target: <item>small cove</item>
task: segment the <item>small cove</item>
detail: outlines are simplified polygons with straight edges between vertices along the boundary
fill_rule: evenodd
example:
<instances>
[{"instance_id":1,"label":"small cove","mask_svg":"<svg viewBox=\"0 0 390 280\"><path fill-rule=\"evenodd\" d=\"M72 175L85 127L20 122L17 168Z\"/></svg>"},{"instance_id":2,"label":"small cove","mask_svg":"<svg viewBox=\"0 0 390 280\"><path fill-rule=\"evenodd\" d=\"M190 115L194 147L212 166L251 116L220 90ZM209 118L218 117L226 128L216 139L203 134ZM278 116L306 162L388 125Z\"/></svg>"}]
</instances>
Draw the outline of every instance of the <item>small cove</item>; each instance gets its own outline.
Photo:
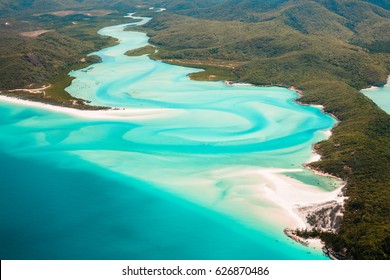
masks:
<instances>
[{"instance_id":1,"label":"small cove","mask_svg":"<svg viewBox=\"0 0 390 280\"><path fill-rule=\"evenodd\" d=\"M367 89L362 90L362 93L371 99L383 110L389 114L390 114L390 79L388 79L387 83L385 86L381 87L375 87Z\"/></svg>"}]
</instances>

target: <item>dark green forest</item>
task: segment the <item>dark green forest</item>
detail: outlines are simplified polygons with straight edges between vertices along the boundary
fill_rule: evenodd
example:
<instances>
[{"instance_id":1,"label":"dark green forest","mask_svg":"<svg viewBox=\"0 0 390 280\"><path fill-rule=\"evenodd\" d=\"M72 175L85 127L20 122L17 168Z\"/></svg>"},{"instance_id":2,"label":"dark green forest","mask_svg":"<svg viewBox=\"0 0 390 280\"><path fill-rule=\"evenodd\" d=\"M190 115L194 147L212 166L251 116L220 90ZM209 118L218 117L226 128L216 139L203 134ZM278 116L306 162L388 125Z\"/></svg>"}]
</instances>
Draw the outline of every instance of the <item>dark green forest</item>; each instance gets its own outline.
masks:
<instances>
[{"instance_id":1,"label":"dark green forest","mask_svg":"<svg viewBox=\"0 0 390 280\"><path fill-rule=\"evenodd\" d=\"M331 139L318 143L315 147L322 156L321 162L312 163L311 167L342 178L347 182L344 220L337 234L315 231L310 234L322 237L327 246L346 259L390 259L390 117L369 99L360 93L361 89L374 85L383 85L390 73L390 12L389 1L379 0L210 0L190 1L186 0L146 1L64 1L0 1L0 14L8 16L0 18L0 77L0 91L20 87L33 83L44 83L49 81L57 87L50 94L59 99L71 98L63 89L71 80L66 75L69 70L85 65L79 61L90 52L115 43L112 39L98 36L95 32L102 26L123 21L123 11L136 11L154 17L145 27L138 27L151 36L150 42L160 51L153 54L153 49L139 49L136 53L151 53L151 57L171 63L203 68L207 71L192 75L196 79L208 79L212 77L247 82L259 85L293 86L303 92L303 96L297 101L309 104L323 104L327 112L337 117L340 122L334 129ZM101 17L76 14L60 17L41 13L60 9L108 9L118 11ZM23 37L20 33L39 29L52 30L35 38ZM168 8L164 13L152 13L141 6L146 4Z\"/></svg>"},{"instance_id":2,"label":"dark green forest","mask_svg":"<svg viewBox=\"0 0 390 280\"><path fill-rule=\"evenodd\" d=\"M159 1L138 1L76 0L57 1L51 0L12 1L1 0L0 5L0 77L0 90L18 88L33 83L47 82L51 78L60 74L72 67L80 67L80 60L92 52L116 43L115 41L109 38L105 38L97 34L97 30L113 23L125 23L130 21L123 18L124 12L118 11L133 11L142 10ZM71 10L82 11L79 13L75 12L68 15L58 16L47 13L55 11L68 11ZM37 36L23 36L27 31L44 30L51 31ZM109 9L106 13L89 15L88 13L96 9Z\"/></svg>"}]
</instances>

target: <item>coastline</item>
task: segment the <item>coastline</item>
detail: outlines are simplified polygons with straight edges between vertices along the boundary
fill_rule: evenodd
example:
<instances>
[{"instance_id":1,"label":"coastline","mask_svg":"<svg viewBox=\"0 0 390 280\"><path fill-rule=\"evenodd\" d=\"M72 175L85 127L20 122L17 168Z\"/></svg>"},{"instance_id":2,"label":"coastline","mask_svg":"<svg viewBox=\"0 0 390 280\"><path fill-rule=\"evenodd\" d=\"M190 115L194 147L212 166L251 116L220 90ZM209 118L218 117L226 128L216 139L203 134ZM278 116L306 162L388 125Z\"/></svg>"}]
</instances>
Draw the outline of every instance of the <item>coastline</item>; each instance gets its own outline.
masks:
<instances>
[{"instance_id":1,"label":"coastline","mask_svg":"<svg viewBox=\"0 0 390 280\"><path fill-rule=\"evenodd\" d=\"M347 182L333 175L314 168L310 166L311 163L321 161L321 154L319 154L315 148L316 144L312 144L312 156L308 161L303 164L303 167L315 174L320 176L324 176L332 178L340 182L340 186L333 192L337 193L335 197L321 203L316 203L299 206L293 210L301 217L305 224L305 228L300 228L292 229L287 227L284 231L285 235L302 245L318 249L322 249L325 255L334 260L339 259L326 245L319 237L313 238L305 238L297 234L297 230L305 230L309 231L318 230L322 232L337 232L342 223L345 201L349 198L345 196L345 189L347 186ZM302 106L310 106L320 109L325 114L329 115L337 121L331 129L323 131L328 140L332 135L332 129L337 126L340 121L334 114L326 112L324 106L320 104L306 104L299 101L298 99L303 97L303 92L291 85L288 89L296 92L299 97L293 101Z\"/></svg>"},{"instance_id":2,"label":"coastline","mask_svg":"<svg viewBox=\"0 0 390 280\"><path fill-rule=\"evenodd\" d=\"M317 175L329 177L338 180L340 185L333 191L328 193L333 194L327 197L325 196L322 202L316 201L318 202L311 201L311 203L295 205L292 209L301 220L304 226L289 228L284 228L284 234L296 242L308 247L315 249L322 250L325 255L334 260L340 259L342 257L337 257L331 249L327 247L324 241L322 241L320 237L305 237L298 233L300 231L311 232L315 231L322 232L336 233L340 227L343 219L345 202L349 198L345 196L345 190L347 186L347 181L342 181L338 178L332 175L314 169L309 166L309 163L305 163L304 167ZM320 160L320 155L314 154L312 158Z\"/></svg>"},{"instance_id":3,"label":"coastline","mask_svg":"<svg viewBox=\"0 0 390 280\"><path fill-rule=\"evenodd\" d=\"M14 97L0 95L0 102L8 103L22 106L36 108L69 115L85 119L108 120L124 120L124 121L145 119L160 118L167 115L178 114L172 110L168 109L148 109L112 108L104 110L81 110L79 109L53 105L45 103L21 99Z\"/></svg>"},{"instance_id":4,"label":"coastline","mask_svg":"<svg viewBox=\"0 0 390 280\"><path fill-rule=\"evenodd\" d=\"M73 109L94 111L114 109L110 107L103 106L89 105L89 101L78 98L72 96L68 99L64 99L52 97L47 94L46 90L48 90L54 86L50 84L48 85L44 85L39 88L27 88L29 87L19 89L5 90L0 91L0 96L5 97L12 99L22 100L44 104L54 106L65 108Z\"/></svg>"},{"instance_id":5,"label":"coastline","mask_svg":"<svg viewBox=\"0 0 390 280\"><path fill-rule=\"evenodd\" d=\"M376 86L371 86L371 87L363 89L361 90L366 90L367 91L371 90L375 90L379 88L381 88Z\"/></svg>"},{"instance_id":6,"label":"coastline","mask_svg":"<svg viewBox=\"0 0 390 280\"><path fill-rule=\"evenodd\" d=\"M329 206L338 207L342 210L343 202L338 199L340 191L343 187L342 185L333 192L317 193L315 189L307 190L305 184L278 173L283 173L279 170L267 170L265 169L258 172L264 177L268 178L271 186L268 190L267 197L285 211L287 216L285 220L286 222L296 228L309 230L313 228L307 221L307 217L316 213ZM160 118L169 113L170 109L130 109L106 108L103 110L93 110L74 108L27 100L8 96L0 95L0 101L62 113L85 119L101 119L122 120L126 121L156 118ZM317 249L322 248L320 239L304 239L294 234L294 230L287 228L283 232L295 241L312 248ZM317 153L313 144L312 151L312 156L302 166L317 175L330 177L340 179L328 174L314 169L309 166L310 163L321 160L321 155ZM325 113L322 105L301 104L295 100L293 101L302 106L310 106L318 108ZM289 189L294 189L296 192L287 192L280 187L287 184L291 185ZM255 85L244 83L233 83L229 86L255 86ZM323 131L328 139L332 134L331 129ZM290 87L289 89L297 92L298 96L303 95L301 91ZM47 88L47 86L37 89L31 89L35 92ZM296 200L295 197L300 197L300 201ZM332 230L331 227L323 230ZM299 196L296 191L300 192Z\"/></svg>"},{"instance_id":7,"label":"coastline","mask_svg":"<svg viewBox=\"0 0 390 280\"><path fill-rule=\"evenodd\" d=\"M294 170L262 169L257 171L263 178L267 178L269 185L266 190L268 199L280 207L285 212L287 216L284 220L290 225L302 229L307 229L311 227L307 222L306 216L310 213L319 210L326 203L337 199L340 188L338 188L334 191L330 192L321 191L314 188L310 187L299 181L285 176L282 172L294 172ZM23 106L37 108L70 115L81 118L88 119L105 119L129 121L130 120L138 120L156 118L160 118L169 114L177 114L168 109L124 109L92 110L81 110L73 108L58 106L0 95L0 101ZM303 167L310 170L317 175L326 176L330 175L314 170L307 165L311 162L318 161L322 157L312 148L312 156L307 162L303 164ZM318 249L319 240L305 240L301 243ZM328 137L331 136L331 130L323 131Z\"/></svg>"},{"instance_id":8,"label":"coastline","mask_svg":"<svg viewBox=\"0 0 390 280\"><path fill-rule=\"evenodd\" d=\"M386 82L386 84L381 87L372 86L369 88L363 89L360 91L363 95L367 97L377 105L380 109L384 111L388 114L390 115L390 98L389 100L390 92L389 90L390 86L390 76L389 76Z\"/></svg>"},{"instance_id":9,"label":"coastline","mask_svg":"<svg viewBox=\"0 0 390 280\"><path fill-rule=\"evenodd\" d=\"M283 209L287 211L288 215L295 220L296 223L300 228L309 229L310 227L307 220L308 215L323 209L324 204L336 200L338 194L336 191L323 193L310 192L302 186L298 186L297 180L293 181L279 173L279 171L274 172L271 170L260 170L261 175L268 178L276 186L282 181L290 183L294 186L302 187L299 191L306 196L300 197L300 204L294 199L297 193L284 192L284 197L279 205ZM3 101L25 106L30 106L38 108L63 113L78 117L89 119L104 119L129 120L151 118L157 118L167 113L170 109L120 109L106 108L93 111L86 108L75 108L71 106L64 106L55 104L41 103L44 100L36 102L10 97L0 96L0 101ZM313 154L309 161L303 164L304 167L319 175L326 176L330 175L308 167L308 163L320 160L321 156L317 153L313 146L312 150ZM275 189L271 190L268 197L277 204L280 200L279 196L283 191L280 187ZM302 106L310 106L319 108L324 113L329 114L324 111L324 106L320 105L303 104L296 100L293 101ZM318 249L318 239L306 240L309 246L314 246L315 243ZM231 82L231 86L256 86L248 83L237 83ZM303 92L292 87L287 88L296 92L299 98L303 96ZM311 199L318 194L318 199ZM331 132L329 129L328 136L331 137ZM37 93L32 91L25 90L30 93ZM306 212L301 209L310 209ZM341 186L336 190L340 190ZM331 116L337 120L333 115ZM22 91L25 89L19 89Z\"/></svg>"},{"instance_id":10,"label":"coastline","mask_svg":"<svg viewBox=\"0 0 390 280\"><path fill-rule=\"evenodd\" d=\"M294 91L298 94L298 98L297 98L293 101L302 106L310 106L312 107L319 108L324 114L328 114L329 115L336 120L336 124L332 127L332 129L336 126L337 126L340 121L335 115L329 112L326 112L325 109L324 105L318 104L310 104L304 103L298 100L304 96L302 90L296 89L296 88L292 86L287 89ZM329 138L331 135L328 137Z\"/></svg>"},{"instance_id":11,"label":"coastline","mask_svg":"<svg viewBox=\"0 0 390 280\"><path fill-rule=\"evenodd\" d=\"M337 76L328 81L319 77L319 83L304 83L305 79L297 77L293 84L304 87L305 95L304 100L308 103L317 103L326 105L326 111L336 114L332 117L338 116L342 122L338 123L338 129L333 130L335 135L330 141L326 141L315 146L324 156L327 160L319 164L312 164L327 172L334 174L348 181L349 188L348 194L351 198L349 204L356 199L366 207L353 208L347 207L345 211L350 217L343 222L342 229L332 240L327 239L328 246L336 245L343 250L348 258L378 258L378 254L385 252L380 246L385 244L385 239L389 237L375 225L380 224L388 226L387 216L383 214L389 204L382 200L386 193L383 187L388 184L388 178L384 172L388 166L386 159L388 155L388 127L384 127L388 121L388 117L368 99L357 94L361 90L349 82L355 80L349 77L347 82ZM373 187L378 188L378 193L375 197L364 199L364 196L372 192ZM378 85L382 84L383 75L379 75L371 83ZM356 73L350 73L363 82L368 82L368 76L356 76ZM360 223L353 222L364 215L371 219L362 219ZM360 177L357 181L354 172L359 173ZM287 80L282 77L277 79L277 82ZM307 82L317 81L308 77ZM367 248L367 252L362 252L361 247ZM379 189L383 195L379 197ZM358 162L355 158L361 158Z\"/></svg>"}]
</instances>

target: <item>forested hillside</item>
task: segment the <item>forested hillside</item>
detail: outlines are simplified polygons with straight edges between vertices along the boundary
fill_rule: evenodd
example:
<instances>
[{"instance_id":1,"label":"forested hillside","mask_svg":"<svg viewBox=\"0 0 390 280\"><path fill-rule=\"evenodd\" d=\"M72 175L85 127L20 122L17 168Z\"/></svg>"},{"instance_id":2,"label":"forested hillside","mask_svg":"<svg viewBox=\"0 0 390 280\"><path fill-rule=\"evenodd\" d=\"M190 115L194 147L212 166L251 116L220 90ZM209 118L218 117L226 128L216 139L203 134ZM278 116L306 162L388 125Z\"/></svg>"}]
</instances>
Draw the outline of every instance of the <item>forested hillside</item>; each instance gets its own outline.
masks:
<instances>
[{"instance_id":1,"label":"forested hillside","mask_svg":"<svg viewBox=\"0 0 390 280\"><path fill-rule=\"evenodd\" d=\"M48 0L12 1L0 0L0 14L5 15L0 18L0 77L0 89L11 89L23 87L32 83L48 82L52 77L69 72L74 67L80 67L86 64L79 62L89 53L115 43L115 41L97 34L97 30L104 26L110 25L112 21L121 22L130 22L123 18L127 11L145 10L162 1L140 1L136 0L122 1L92 0L68 0L64 1ZM52 11L60 13L52 14L44 14ZM71 12L75 10L82 13Z\"/></svg>"},{"instance_id":2,"label":"forested hillside","mask_svg":"<svg viewBox=\"0 0 390 280\"><path fill-rule=\"evenodd\" d=\"M54 11L64 9L89 9L106 8L129 9L134 8L138 5L145 6L154 5L163 2L158 0L112 0L0 0L0 15L8 15L9 13L20 14L27 14L37 12Z\"/></svg>"}]
</instances>

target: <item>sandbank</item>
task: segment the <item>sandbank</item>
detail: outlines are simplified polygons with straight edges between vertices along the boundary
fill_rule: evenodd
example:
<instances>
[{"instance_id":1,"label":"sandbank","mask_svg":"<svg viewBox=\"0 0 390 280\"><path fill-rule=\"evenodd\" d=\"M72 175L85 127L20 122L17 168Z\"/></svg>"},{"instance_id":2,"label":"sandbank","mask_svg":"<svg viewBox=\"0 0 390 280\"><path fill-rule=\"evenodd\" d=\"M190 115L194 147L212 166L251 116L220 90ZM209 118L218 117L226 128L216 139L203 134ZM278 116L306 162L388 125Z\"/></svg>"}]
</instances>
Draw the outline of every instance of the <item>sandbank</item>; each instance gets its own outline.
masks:
<instances>
[{"instance_id":1,"label":"sandbank","mask_svg":"<svg viewBox=\"0 0 390 280\"><path fill-rule=\"evenodd\" d=\"M20 99L17 98L0 95L0 102L4 103L8 103L28 107L47 110L54 112L61 113L73 116L80 118L88 119L105 120L107 119L112 120L145 120L156 119L165 117L169 116L170 117L181 114L181 110L177 110L161 108L152 109L132 108L128 108L118 109L118 108L106 110L80 110L72 108L58 106Z\"/></svg>"},{"instance_id":2,"label":"sandbank","mask_svg":"<svg viewBox=\"0 0 390 280\"><path fill-rule=\"evenodd\" d=\"M371 86L371 87L364 89L362 89L366 91L369 90L375 90L379 88L380 87L375 86Z\"/></svg>"},{"instance_id":3,"label":"sandbank","mask_svg":"<svg viewBox=\"0 0 390 280\"><path fill-rule=\"evenodd\" d=\"M268 199L286 210L286 211L295 222L295 227L304 229L309 227L308 226L306 219L299 210L304 207L319 205L331 201L343 202L343 197L340 195L342 183L340 180L340 187L330 192L322 190L316 187L305 184L295 179L289 177L283 174L290 172L298 172L303 170L297 169L264 169L257 172L263 177L267 179L267 184L264 190Z\"/></svg>"}]
</instances>

